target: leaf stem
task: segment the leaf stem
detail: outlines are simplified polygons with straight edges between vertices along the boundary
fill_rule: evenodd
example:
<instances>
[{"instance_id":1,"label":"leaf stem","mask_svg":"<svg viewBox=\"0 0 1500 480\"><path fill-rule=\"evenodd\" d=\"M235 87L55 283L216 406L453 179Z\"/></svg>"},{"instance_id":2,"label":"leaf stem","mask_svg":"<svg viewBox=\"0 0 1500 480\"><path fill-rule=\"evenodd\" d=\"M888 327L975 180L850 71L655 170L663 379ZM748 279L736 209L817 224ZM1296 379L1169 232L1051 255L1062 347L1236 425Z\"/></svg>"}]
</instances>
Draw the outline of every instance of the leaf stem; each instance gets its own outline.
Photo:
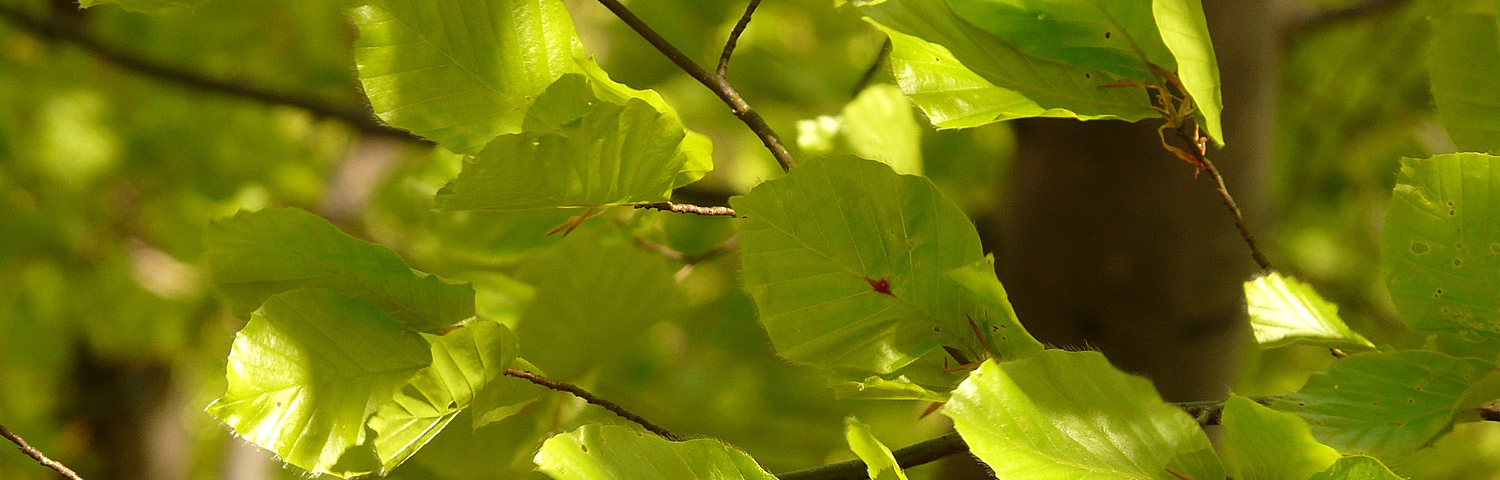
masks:
<instances>
[{"instance_id":1,"label":"leaf stem","mask_svg":"<svg viewBox=\"0 0 1500 480\"><path fill-rule=\"evenodd\" d=\"M637 209L645 209L676 213L691 214L705 216L725 216L736 217L736 213L732 208L723 206L702 206L682 203L664 202L659 203L637 204L633 207Z\"/></svg>"},{"instance_id":2,"label":"leaf stem","mask_svg":"<svg viewBox=\"0 0 1500 480\"><path fill-rule=\"evenodd\" d=\"M681 69L720 97L730 108L733 113L755 133L785 172L795 166L796 162L777 134L757 112L753 110L723 77L707 71L678 49L650 27L617 0L597 0Z\"/></svg>"},{"instance_id":3,"label":"leaf stem","mask_svg":"<svg viewBox=\"0 0 1500 480\"><path fill-rule=\"evenodd\" d=\"M534 384L553 390L569 393L587 402L604 408L623 418L639 425L651 432L671 441L681 441L680 437L638 415L631 412L612 402L601 398L575 385L545 378L539 375L514 368L508 368L504 373L505 375L526 380Z\"/></svg>"},{"instance_id":4,"label":"leaf stem","mask_svg":"<svg viewBox=\"0 0 1500 480\"><path fill-rule=\"evenodd\" d=\"M733 51L736 47L739 38L749 23L752 15L758 6L761 0L750 0L743 15L733 28L726 42L722 52L716 72L717 77L725 78L729 61Z\"/></svg>"},{"instance_id":5,"label":"leaf stem","mask_svg":"<svg viewBox=\"0 0 1500 480\"><path fill-rule=\"evenodd\" d=\"M378 120L368 108L334 105L304 94L280 91L260 86L259 81L214 78L197 71L159 62L141 55L112 47L109 43L94 36L76 24L52 19L37 18L14 7L0 4L0 18L38 38L70 43L99 59L140 75L196 90L268 104L291 106L305 111L316 117L333 119L346 124L363 133L426 144L431 143L411 133L387 125Z\"/></svg>"},{"instance_id":6,"label":"leaf stem","mask_svg":"<svg viewBox=\"0 0 1500 480\"><path fill-rule=\"evenodd\" d=\"M65 465L48 457L40 451L28 443L21 437L3 425L0 425L0 435L18 446L20 451L33 459L43 466L47 467L55 471L62 476L71 480L84 480L78 474Z\"/></svg>"}]
</instances>

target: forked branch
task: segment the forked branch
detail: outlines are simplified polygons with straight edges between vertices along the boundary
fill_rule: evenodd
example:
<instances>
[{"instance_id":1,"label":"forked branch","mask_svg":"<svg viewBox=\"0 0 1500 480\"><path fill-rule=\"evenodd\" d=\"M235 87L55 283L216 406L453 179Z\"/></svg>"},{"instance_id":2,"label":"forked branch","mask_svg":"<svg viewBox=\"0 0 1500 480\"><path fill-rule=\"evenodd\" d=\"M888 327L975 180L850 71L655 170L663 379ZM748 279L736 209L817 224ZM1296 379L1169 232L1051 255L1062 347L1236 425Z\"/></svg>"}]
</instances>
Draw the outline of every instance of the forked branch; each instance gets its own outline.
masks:
<instances>
[{"instance_id":1,"label":"forked branch","mask_svg":"<svg viewBox=\"0 0 1500 480\"><path fill-rule=\"evenodd\" d=\"M84 480L78 474L65 465L48 457L40 451L28 443L21 437L3 425L0 425L0 435L15 444L21 452L32 458L40 464L53 470L63 477L72 480Z\"/></svg>"},{"instance_id":2,"label":"forked branch","mask_svg":"<svg viewBox=\"0 0 1500 480\"><path fill-rule=\"evenodd\" d=\"M716 72L717 76L725 78L729 61L734 49L735 49L739 38L748 25L755 10L758 6L761 0L751 0L748 4L745 11L740 19L733 28L726 42L721 55Z\"/></svg>"},{"instance_id":3,"label":"forked branch","mask_svg":"<svg viewBox=\"0 0 1500 480\"><path fill-rule=\"evenodd\" d=\"M722 101L728 105L733 113L755 133L784 170L789 170L796 165L795 160L776 133L757 112L753 110L724 78L708 71L679 50L617 0L597 0L681 69L720 97Z\"/></svg>"}]
</instances>

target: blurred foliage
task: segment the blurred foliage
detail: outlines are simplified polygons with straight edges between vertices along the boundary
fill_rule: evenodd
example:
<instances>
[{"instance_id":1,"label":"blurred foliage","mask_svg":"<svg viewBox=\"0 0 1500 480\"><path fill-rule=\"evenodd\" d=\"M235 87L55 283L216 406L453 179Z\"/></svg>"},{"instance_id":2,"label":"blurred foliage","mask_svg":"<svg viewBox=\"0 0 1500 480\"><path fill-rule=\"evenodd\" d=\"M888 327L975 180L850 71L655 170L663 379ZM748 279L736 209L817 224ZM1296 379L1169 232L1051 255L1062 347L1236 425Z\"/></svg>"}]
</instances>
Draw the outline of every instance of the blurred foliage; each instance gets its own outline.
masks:
<instances>
[{"instance_id":1,"label":"blurred foliage","mask_svg":"<svg viewBox=\"0 0 1500 480\"><path fill-rule=\"evenodd\" d=\"M212 94L130 72L66 43L26 33L0 20L0 272L0 421L92 479L127 474L108 447L133 444L154 456L137 473L152 478L227 478L231 468L246 468L245 448L202 411L224 388L224 359L243 320L230 316L207 285L202 238L210 222L246 210L286 205L319 212L354 235L389 246L419 270L475 282L481 305L516 323L524 315L501 294L537 255L555 255L569 240L544 234L578 212L434 212L432 195L460 169L460 157L428 147L367 138L345 125L289 107ZM1291 35L1284 43L1272 195L1279 228L1271 237L1280 268L1316 286L1354 329L1379 344L1418 345L1423 340L1400 325L1380 274L1379 233L1399 159L1453 151L1433 112L1425 61L1433 12L1484 3L1466 0L1409 1L1386 13ZM911 426L926 403L836 401L821 372L778 359L736 274L733 255L690 266L673 265L685 305L647 326L625 358L582 374L574 381L675 430L719 438L747 451L772 473L854 458L843 437L843 418L857 415L893 449L933 437L948 427L937 415ZM31 15L75 22L111 46L209 75L307 95L340 106L363 101L354 73L354 30L341 2L118 1L83 10L65 1L0 0ZM827 0L765 1L736 50L728 78L784 137L795 134L797 121L839 115L860 87L860 75L875 62L884 36L854 10ZM567 1L586 49L614 79L631 87L657 89L690 128L713 139L716 169L702 184L736 193L781 174L758 140L714 98L592 0ZM530 472L530 432L568 432L585 422L618 423L618 419L566 397L530 391L539 398L496 425L447 429L391 478L522 478ZM972 218L993 210L1015 139L1007 124L921 133L922 169ZM633 2L635 12L700 63L711 64L744 5L725 1L657 0ZM707 251L732 234L726 221L615 208L569 235L610 237L626 246L631 232L690 254ZM1394 469L1413 478L1500 478L1500 425L1464 424ZM1292 345L1247 360L1237 392L1248 395L1285 394L1332 360L1323 349ZM0 479L51 478L32 461L5 447L0 455ZM248 461L277 478L301 478L257 451ZM122 431L113 423L131 415L140 429ZM913 479L932 478L933 467L909 470ZM471 424L466 412L454 424Z\"/></svg>"}]
</instances>

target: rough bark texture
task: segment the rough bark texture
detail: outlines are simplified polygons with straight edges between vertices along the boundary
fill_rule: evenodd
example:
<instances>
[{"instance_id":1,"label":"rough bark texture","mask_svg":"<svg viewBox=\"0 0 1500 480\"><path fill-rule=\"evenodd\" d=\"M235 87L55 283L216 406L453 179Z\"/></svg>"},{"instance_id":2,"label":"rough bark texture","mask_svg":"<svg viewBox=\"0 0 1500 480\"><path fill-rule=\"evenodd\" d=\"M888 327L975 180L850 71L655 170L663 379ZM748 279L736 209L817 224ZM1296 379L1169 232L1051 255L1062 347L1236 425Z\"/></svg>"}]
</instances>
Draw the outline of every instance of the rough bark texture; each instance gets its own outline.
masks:
<instances>
[{"instance_id":1,"label":"rough bark texture","mask_svg":"<svg viewBox=\"0 0 1500 480\"><path fill-rule=\"evenodd\" d=\"M1212 399L1225 395L1247 329L1241 283L1257 270L1207 175L1194 179L1192 167L1161 148L1155 132L1157 120L1136 123L1035 120L1018 122L1020 150L1003 192L1005 200L984 238L997 257L999 273L1023 322L1038 338L1052 345L1101 349L1119 368L1151 377L1168 401ZM1261 238L1268 238L1266 179L1270 156L1275 87L1276 37L1275 2L1229 0L1204 1L1218 57L1224 90L1226 149L1209 152ZM949 465L952 478L974 478L977 465Z\"/></svg>"}]
</instances>

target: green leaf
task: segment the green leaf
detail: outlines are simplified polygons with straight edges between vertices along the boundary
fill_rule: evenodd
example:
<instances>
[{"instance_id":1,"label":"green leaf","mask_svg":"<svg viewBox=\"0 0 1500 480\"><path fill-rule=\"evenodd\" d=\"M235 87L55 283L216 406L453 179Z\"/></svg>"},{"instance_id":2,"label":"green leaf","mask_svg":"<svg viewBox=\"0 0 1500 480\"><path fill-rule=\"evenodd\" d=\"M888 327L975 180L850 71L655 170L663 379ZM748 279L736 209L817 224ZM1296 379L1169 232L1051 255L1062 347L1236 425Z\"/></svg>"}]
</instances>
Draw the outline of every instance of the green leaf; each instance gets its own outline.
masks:
<instances>
[{"instance_id":1,"label":"green leaf","mask_svg":"<svg viewBox=\"0 0 1500 480\"><path fill-rule=\"evenodd\" d=\"M1428 66L1431 78L1431 89L1441 122L1460 151L1486 152L1500 156L1500 79L1492 73L1500 70L1500 29L1494 15L1458 14L1433 19L1433 35L1428 52Z\"/></svg>"},{"instance_id":2,"label":"green leaf","mask_svg":"<svg viewBox=\"0 0 1500 480\"><path fill-rule=\"evenodd\" d=\"M1148 380L1118 371L1098 352L1049 350L1025 359L1001 363L985 362L955 391L944 410L973 453L986 463L999 479L1076 479L1080 478L1177 479L1171 471L1196 479L1221 479L1225 475L1209 441L1197 423L1178 408L1163 402Z\"/></svg>"},{"instance_id":3,"label":"green leaf","mask_svg":"<svg viewBox=\"0 0 1500 480\"><path fill-rule=\"evenodd\" d=\"M1378 460L1367 456L1348 456L1340 459L1326 470L1313 476L1308 480L1403 480L1400 476L1396 474Z\"/></svg>"},{"instance_id":4,"label":"green leaf","mask_svg":"<svg viewBox=\"0 0 1500 480\"><path fill-rule=\"evenodd\" d=\"M1083 116L1118 118L1130 121L1159 117L1159 113L1151 106L1146 94L1135 88L1098 88L1104 85L1128 81L1138 81L1146 78L1124 77L1105 71L1095 71L1056 60L1029 55L1012 43L961 19L946 2L922 0L888 0L862 6L861 11L884 27L940 45L964 66L995 86L1013 91L1030 99L1042 109L1063 109ZM1033 44L1058 40L1049 38L1037 38ZM1098 32L1098 41L1104 41L1102 30Z\"/></svg>"},{"instance_id":5,"label":"green leaf","mask_svg":"<svg viewBox=\"0 0 1500 480\"><path fill-rule=\"evenodd\" d=\"M499 136L465 164L462 173L437 193L438 208L449 210L526 210L559 207L583 207L668 200L673 189L701 178L711 166L711 145L704 136L687 132L672 110L635 96L637 92L615 91L580 74L567 74L551 85L535 102L527 116L527 132Z\"/></svg>"},{"instance_id":6,"label":"green leaf","mask_svg":"<svg viewBox=\"0 0 1500 480\"><path fill-rule=\"evenodd\" d=\"M492 411L496 406L480 404L484 389L501 387L496 382L515 360L519 349L515 335L506 327L493 321L477 319L431 341L431 365L414 376L397 392L392 400L384 404L368 422L371 429L376 432L375 447L382 463L381 473L388 472L409 458L446 427L459 412L473 405L477 412Z\"/></svg>"},{"instance_id":7,"label":"green leaf","mask_svg":"<svg viewBox=\"0 0 1500 480\"><path fill-rule=\"evenodd\" d=\"M1277 400L1271 407L1298 415L1308 422L1315 438L1345 454L1367 454L1391 460L1422 447L1452 427L1455 413L1460 409L1470 385L1495 369L1494 365L1482 359L1458 358L1431 351L1403 351L1394 353L1372 352L1353 355L1337 361L1331 369L1312 376L1300 391Z\"/></svg>"},{"instance_id":8,"label":"green leaf","mask_svg":"<svg viewBox=\"0 0 1500 480\"><path fill-rule=\"evenodd\" d=\"M969 294L974 301L984 309L985 315L972 326L982 329L975 334L985 337L986 353L1001 361L1027 357L1042 351L1045 347L1025 329L1008 299L1008 295L996 275L993 256L987 255L983 261L948 271L948 276Z\"/></svg>"},{"instance_id":9,"label":"green leaf","mask_svg":"<svg viewBox=\"0 0 1500 480\"><path fill-rule=\"evenodd\" d=\"M1387 284L1395 304L1411 327L1418 330L1487 332L1491 336L1500 332L1500 251L1500 178L1500 159L1484 154L1463 153L1437 156L1428 159L1403 159L1395 191L1386 216L1381 254L1388 274Z\"/></svg>"},{"instance_id":10,"label":"green leaf","mask_svg":"<svg viewBox=\"0 0 1500 480\"><path fill-rule=\"evenodd\" d=\"M856 456L866 464L870 480L907 480L907 476L898 464L891 451L874 436L868 425L864 424L853 417L846 417L845 421L847 442Z\"/></svg>"},{"instance_id":11,"label":"green leaf","mask_svg":"<svg viewBox=\"0 0 1500 480\"><path fill-rule=\"evenodd\" d=\"M1222 424L1224 428L1224 440L1221 452L1228 475L1237 480L1303 480L1333 465L1340 457L1337 451L1316 441L1311 434L1307 423L1294 415L1273 410L1247 398L1235 395L1226 400L1222 415Z\"/></svg>"},{"instance_id":12,"label":"green leaf","mask_svg":"<svg viewBox=\"0 0 1500 480\"><path fill-rule=\"evenodd\" d=\"M1078 67L1088 71L1110 72L1122 78L1140 80L1150 78L1155 74L1145 62L1151 62L1175 72L1176 62L1157 32L1151 3L1140 1L1079 2L1068 0L946 0L955 15L968 23L1009 43L1025 55Z\"/></svg>"},{"instance_id":13,"label":"green leaf","mask_svg":"<svg viewBox=\"0 0 1500 480\"><path fill-rule=\"evenodd\" d=\"M881 376L871 376L859 381L845 381L833 383L830 387L838 399L883 400L917 400L933 402L946 402L950 396L944 391L936 391L923 386L913 379L898 375L892 379L888 379Z\"/></svg>"},{"instance_id":14,"label":"green leaf","mask_svg":"<svg viewBox=\"0 0 1500 480\"><path fill-rule=\"evenodd\" d=\"M437 2L418 0L368 0L352 12L360 33L356 48L356 61L361 81L377 115L388 123L433 140L454 152L473 153L500 134L519 132L527 108L558 76L581 71L574 58L582 58L582 48L565 7L558 0L456 0Z\"/></svg>"},{"instance_id":15,"label":"green leaf","mask_svg":"<svg viewBox=\"0 0 1500 480\"><path fill-rule=\"evenodd\" d=\"M1172 53L1176 60L1177 68L1176 73L1187 92L1191 95L1206 134L1220 147L1224 145L1221 116L1223 104L1217 60L1210 38L1207 23L1200 0L1154 0L1152 10L1162 41Z\"/></svg>"},{"instance_id":16,"label":"green leaf","mask_svg":"<svg viewBox=\"0 0 1500 480\"><path fill-rule=\"evenodd\" d=\"M762 469L749 455L722 442L710 439L699 439L682 442L673 442L648 434L639 433L623 426L592 425L583 426L572 432L555 436L545 442L535 458L539 470L558 480L629 479L682 480L712 479L719 480L775 480L774 476Z\"/></svg>"},{"instance_id":17,"label":"green leaf","mask_svg":"<svg viewBox=\"0 0 1500 480\"><path fill-rule=\"evenodd\" d=\"M412 270L389 248L353 238L318 216L297 209L269 209L258 212L241 214L212 224L205 241L209 267L215 283L235 313L245 316L272 295L300 288L328 289L371 302L412 330L431 332L474 316L474 290L467 284L456 284Z\"/></svg>"},{"instance_id":18,"label":"green leaf","mask_svg":"<svg viewBox=\"0 0 1500 480\"><path fill-rule=\"evenodd\" d=\"M1045 109L1021 93L996 86L963 65L944 47L871 21L887 34L892 42L890 61L893 77L902 90L926 115L933 126L940 128L969 128L1012 119L1034 117L1076 118L1083 119L1110 118L1106 116L1082 116L1061 108Z\"/></svg>"},{"instance_id":19,"label":"green leaf","mask_svg":"<svg viewBox=\"0 0 1500 480\"><path fill-rule=\"evenodd\" d=\"M518 335L526 340L522 356L548 371L552 378L563 379L575 378L594 366L637 346L633 344L654 324L687 307L686 298L672 277L679 265L639 247L624 235L604 235L597 231L582 229L521 267L515 276L535 287L535 297L523 314L517 329Z\"/></svg>"},{"instance_id":20,"label":"green leaf","mask_svg":"<svg viewBox=\"0 0 1500 480\"><path fill-rule=\"evenodd\" d=\"M921 131L909 104L898 87L886 84L876 84L864 90L835 117L825 116L798 122L798 145L806 156L816 157L840 154L850 154L888 164L899 174L922 175Z\"/></svg>"},{"instance_id":21,"label":"green leaf","mask_svg":"<svg viewBox=\"0 0 1500 480\"><path fill-rule=\"evenodd\" d=\"M366 427L366 419L385 403L407 379L432 361L427 343L416 333L404 330L399 322L368 302L324 290L295 290L270 297L236 336L227 366L228 388L225 395L208 406L208 412L228 424L240 436L275 453L286 462L315 473L328 473L345 477L379 471L381 466L374 449L375 436Z\"/></svg>"},{"instance_id":22,"label":"green leaf","mask_svg":"<svg viewBox=\"0 0 1500 480\"><path fill-rule=\"evenodd\" d=\"M946 342L952 345L977 344L966 318L981 319L984 314L968 303L966 293L946 277L947 271L983 260L978 237L968 219L925 178L895 174L886 164L849 157L830 157L795 168L784 177L762 183L747 195L730 199L742 219L740 223L745 285L759 308L759 316L779 354L792 360L860 372L851 379L865 378L869 373L890 373Z\"/></svg>"},{"instance_id":23,"label":"green leaf","mask_svg":"<svg viewBox=\"0 0 1500 480\"><path fill-rule=\"evenodd\" d=\"M1274 272L1244 283L1244 290L1252 327L1258 343L1267 348L1282 346L1297 343L1306 343L1329 346L1347 346L1352 345L1373 348L1373 344L1347 326L1338 315L1337 306L1324 299L1309 285L1292 278Z\"/></svg>"},{"instance_id":24,"label":"green leaf","mask_svg":"<svg viewBox=\"0 0 1500 480\"><path fill-rule=\"evenodd\" d=\"M126 11L141 12L151 12L180 7L193 7L211 0L79 0L79 7L88 8L101 5L117 5Z\"/></svg>"}]
</instances>

